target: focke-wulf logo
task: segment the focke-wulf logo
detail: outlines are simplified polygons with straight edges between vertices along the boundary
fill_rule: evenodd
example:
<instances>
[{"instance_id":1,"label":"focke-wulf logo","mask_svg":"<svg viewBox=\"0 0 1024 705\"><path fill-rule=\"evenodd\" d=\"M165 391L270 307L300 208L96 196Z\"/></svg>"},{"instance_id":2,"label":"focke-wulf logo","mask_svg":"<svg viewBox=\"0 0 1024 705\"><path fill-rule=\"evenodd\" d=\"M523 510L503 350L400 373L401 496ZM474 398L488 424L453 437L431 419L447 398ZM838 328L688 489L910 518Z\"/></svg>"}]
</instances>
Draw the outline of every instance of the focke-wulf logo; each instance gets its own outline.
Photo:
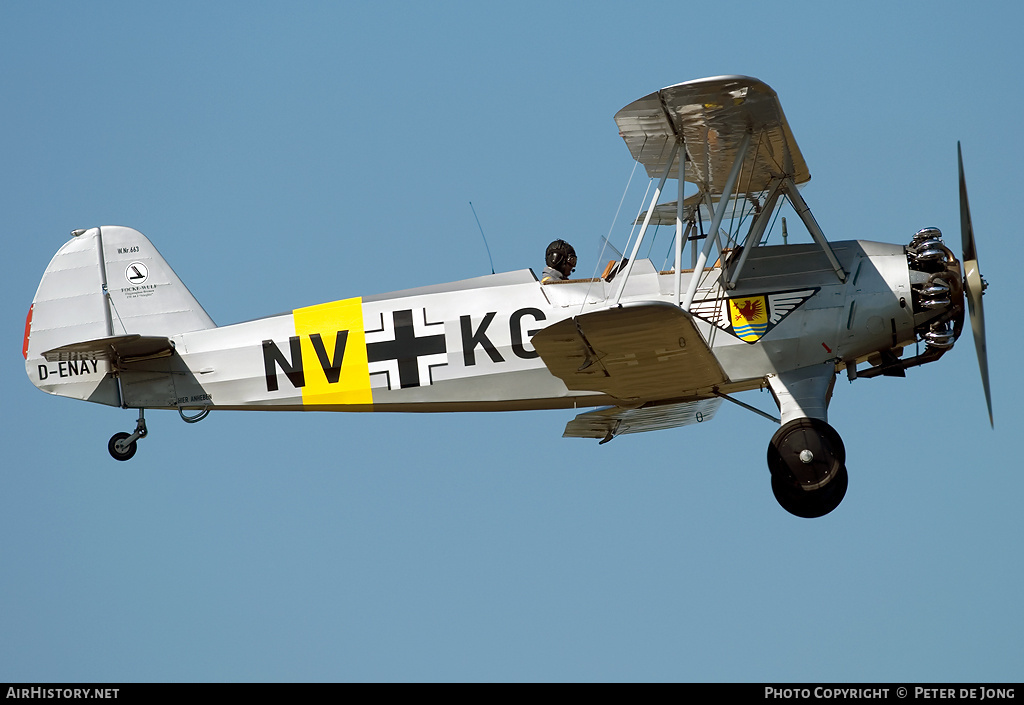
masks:
<instances>
[{"instance_id":1,"label":"focke-wulf logo","mask_svg":"<svg viewBox=\"0 0 1024 705\"><path fill-rule=\"evenodd\" d=\"M140 262L133 262L126 268L125 275L128 282L133 285L142 285L148 278L149 274L148 269L144 263Z\"/></svg>"}]
</instances>

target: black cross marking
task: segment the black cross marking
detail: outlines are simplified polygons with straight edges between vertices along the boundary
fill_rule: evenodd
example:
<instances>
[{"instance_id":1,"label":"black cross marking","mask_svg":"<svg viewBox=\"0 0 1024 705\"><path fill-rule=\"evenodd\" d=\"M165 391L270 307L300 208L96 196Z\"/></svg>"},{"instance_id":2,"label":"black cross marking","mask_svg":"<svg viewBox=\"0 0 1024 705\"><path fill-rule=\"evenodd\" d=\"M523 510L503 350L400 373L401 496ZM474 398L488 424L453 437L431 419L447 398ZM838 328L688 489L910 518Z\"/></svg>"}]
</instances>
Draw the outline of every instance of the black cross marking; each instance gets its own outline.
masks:
<instances>
[{"instance_id":1,"label":"black cross marking","mask_svg":"<svg viewBox=\"0 0 1024 705\"><path fill-rule=\"evenodd\" d=\"M444 333L417 338L415 334L411 309L393 311L395 340L366 343L368 362L372 363L395 359L398 363L400 388L419 387L420 383L417 357L447 352ZM426 322L424 309L424 324Z\"/></svg>"}]
</instances>

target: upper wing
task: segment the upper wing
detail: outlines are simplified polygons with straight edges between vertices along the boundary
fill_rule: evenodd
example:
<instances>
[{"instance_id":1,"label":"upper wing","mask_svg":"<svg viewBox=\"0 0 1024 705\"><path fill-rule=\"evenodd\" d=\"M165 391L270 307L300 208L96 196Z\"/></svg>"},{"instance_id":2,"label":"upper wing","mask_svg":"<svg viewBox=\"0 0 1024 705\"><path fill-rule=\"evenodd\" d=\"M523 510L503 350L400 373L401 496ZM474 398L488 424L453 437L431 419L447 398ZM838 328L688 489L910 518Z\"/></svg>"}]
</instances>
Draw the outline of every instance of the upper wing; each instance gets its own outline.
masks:
<instances>
[{"instance_id":1,"label":"upper wing","mask_svg":"<svg viewBox=\"0 0 1024 705\"><path fill-rule=\"evenodd\" d=\"M685 179L702 186L711 194L721 194L744 134L752 132L751 150L756 150L751 169L745 166L738 187L739 192L764 191L774 177L789 176L797 184L809 181L810 175L775 93L768 85L756 79L743 76L723 76L689 81L665 88L633 102L621 109L614 117L620 132L634 158L645 166L650 177L660 176L666 167L672 144L680 137L684 138L688 157ZM669 175L678 179L678 156Z\"/></svg>"},{"instance_id":2,"label":"upper wing","mask_svg":"<svg viewBox=\"0 0 1024 705\"><path fill-rule=\"evenodd\" d=\"M569 389L598 391L629 402L710 395L712 388L725 382L726 376L687 312L665 302L651 302L638 305L618 307L584 314L558 322L537 333L532 339L532 343L551 373L563 380Z\"/></svg>"}]
</instances>

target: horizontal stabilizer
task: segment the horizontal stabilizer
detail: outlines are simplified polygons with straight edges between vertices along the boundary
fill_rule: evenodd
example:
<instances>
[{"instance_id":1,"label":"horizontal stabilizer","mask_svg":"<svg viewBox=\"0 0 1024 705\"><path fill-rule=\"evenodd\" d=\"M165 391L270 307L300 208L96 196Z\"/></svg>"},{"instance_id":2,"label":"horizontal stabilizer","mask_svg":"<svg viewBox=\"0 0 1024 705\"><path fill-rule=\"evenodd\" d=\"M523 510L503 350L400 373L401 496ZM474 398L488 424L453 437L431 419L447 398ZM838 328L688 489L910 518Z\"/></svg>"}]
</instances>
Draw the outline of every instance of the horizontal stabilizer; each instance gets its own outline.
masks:
<instances>
[{"instance_id":1,"label":"horizontal stabilizer","mask_svg":"<svg viewBox=\"0 0 1024 705\"><path fill-rule=\"evenodd\" d=\"M726 376L687 312L665 302L651 302L633 306L626 306L588 313L561 321L538 332L531 341L551 373L563 380L568 389L598 391L623 400L652 400L702 395L726 381Z\"/></svg>"},{"instance_id":2,"label":"horizontal stabilizer","mask_svg":"<svg viewBox=\"0 0 1024 705\"><path fill-rule=\"evenodd\" d=\"M658 430L694 424L710 420L716 413L722 402L722 398L714 397L708 399L636 409L629 409L618 407L608 407L578 415L566 425L563 437L590 438L609 440L618 435Z\"/></svg>"},{"instance_id":3,"label":"horizontal stabilizer","mask_svg":"<svg viewBox=\"0 0 1024 705\"><path fill-rule=\"evenodd\" d=\"M170 356L174 349L173 343L167 337L133 335L115 336L69 344L43 352L42 357L49 362L88 360L104 360L117 364L121 364Z\"/></svg>"}]
</instances>

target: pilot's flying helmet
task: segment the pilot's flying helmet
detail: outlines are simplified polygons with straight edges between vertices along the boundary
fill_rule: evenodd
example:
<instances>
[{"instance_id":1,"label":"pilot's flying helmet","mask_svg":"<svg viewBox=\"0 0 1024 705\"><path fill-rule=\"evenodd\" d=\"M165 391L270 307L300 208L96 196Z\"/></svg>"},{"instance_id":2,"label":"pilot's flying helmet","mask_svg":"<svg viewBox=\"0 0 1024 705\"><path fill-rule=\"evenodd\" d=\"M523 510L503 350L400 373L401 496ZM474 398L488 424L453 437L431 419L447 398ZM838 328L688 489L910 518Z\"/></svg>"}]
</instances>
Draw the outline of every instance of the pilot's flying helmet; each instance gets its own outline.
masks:
<instances>
[{"instance_id":1,"label":"pilot's flying helmet","mask_svg":"<svg viewBox=\"0 0 1024 705\"><path fill-rule=\"evenodd\" d=\"M574 270L577 260L576 254L574 248L564 240L559 239L550 243L547 248L545 259L546 265L560 271L566 278Z\"/></svg>"}]
</instances>

